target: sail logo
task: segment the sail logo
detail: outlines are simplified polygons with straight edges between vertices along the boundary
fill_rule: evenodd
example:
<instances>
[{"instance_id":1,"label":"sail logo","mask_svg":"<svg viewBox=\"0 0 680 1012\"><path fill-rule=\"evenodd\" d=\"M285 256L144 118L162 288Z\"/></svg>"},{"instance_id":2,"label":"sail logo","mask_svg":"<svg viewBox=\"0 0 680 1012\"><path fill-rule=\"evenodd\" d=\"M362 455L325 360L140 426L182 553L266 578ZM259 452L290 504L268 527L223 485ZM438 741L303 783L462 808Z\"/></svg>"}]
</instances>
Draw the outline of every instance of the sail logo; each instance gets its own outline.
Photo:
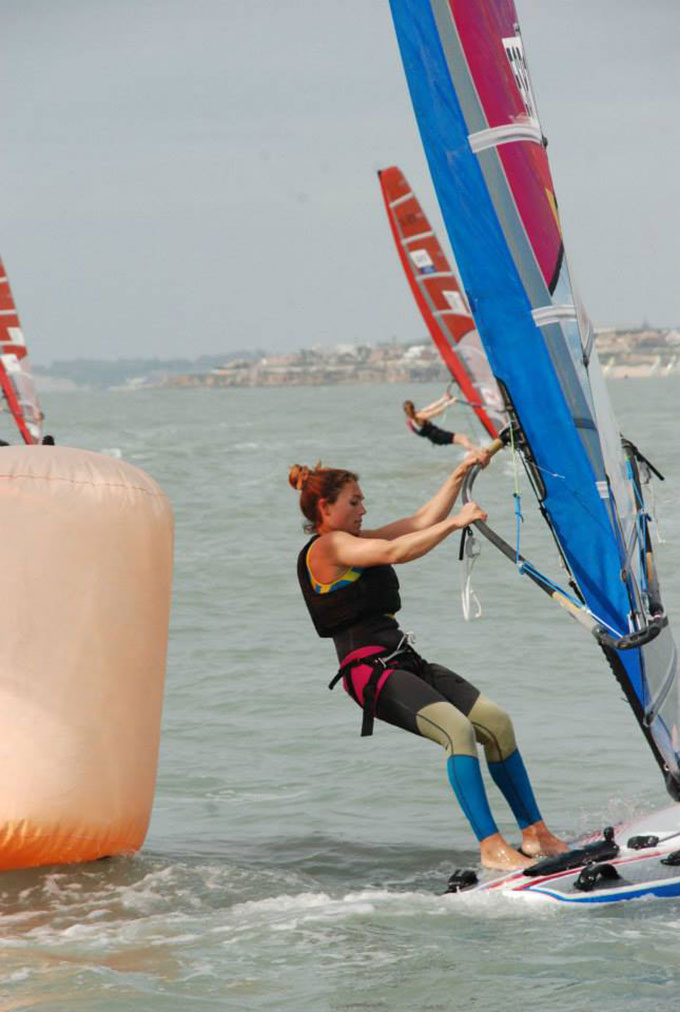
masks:
<instances>
[{"instance_id":1,"label":"sail logo","mask_svg":"<svg viewBox=\"0 0 680 1012\"><path fill-rule=\"evenodd\" d=\"M538 123L537 107L532 87L527 64L524 53L522 40L520 35L502 38L507 57L528 117Z\"/></svg>"},{"instance_id":2,"label":"sail logo","mask_svg":"<svg viewBox=\"0 0 680 1012\"><path fill-rule=\"evenodd\" d=\"M442 294L449 306L456 314L464 316L470 316L468 308L460 291L450 290L443 290L441 294Z\"/></svg>"},{"instance_id":3,"label":"sail logo","mask_svg":"<svg viewBox=\"0 0 680 1012\"><path fill-rule=\"evenodd\" d=\"M422 274L435 272L435 265L426 249L418 249L409 251L410 258L416 267Z\"/></svg>"}]
</instances>

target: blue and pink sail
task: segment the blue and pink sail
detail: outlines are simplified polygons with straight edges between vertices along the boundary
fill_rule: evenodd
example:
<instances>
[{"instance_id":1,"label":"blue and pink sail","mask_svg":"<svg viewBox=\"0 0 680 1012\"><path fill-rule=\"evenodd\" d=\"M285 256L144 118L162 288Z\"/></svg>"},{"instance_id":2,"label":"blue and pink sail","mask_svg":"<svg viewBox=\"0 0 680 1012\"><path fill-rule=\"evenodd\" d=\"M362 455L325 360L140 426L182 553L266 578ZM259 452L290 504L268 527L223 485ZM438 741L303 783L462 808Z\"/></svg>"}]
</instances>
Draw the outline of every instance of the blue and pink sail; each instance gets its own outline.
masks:
<instances>
[{"instance_id":1,"label":"blue and pink sail","mask_svg":"<svg viewBox=\"0 0 680 1012\"><path fill-rule=\"evenodd\" d=\"M389 0L415 113L446 228L472 314L546 519L568 569L572 591L579 606L593 619L596 634L665 776L670 794L680 796L680 730L677 651L659 595L634 451L621 439L595 350L593 328L572 286L565 254L556 197L514 3L507 0Z\"/></svg>"}]
</instances>

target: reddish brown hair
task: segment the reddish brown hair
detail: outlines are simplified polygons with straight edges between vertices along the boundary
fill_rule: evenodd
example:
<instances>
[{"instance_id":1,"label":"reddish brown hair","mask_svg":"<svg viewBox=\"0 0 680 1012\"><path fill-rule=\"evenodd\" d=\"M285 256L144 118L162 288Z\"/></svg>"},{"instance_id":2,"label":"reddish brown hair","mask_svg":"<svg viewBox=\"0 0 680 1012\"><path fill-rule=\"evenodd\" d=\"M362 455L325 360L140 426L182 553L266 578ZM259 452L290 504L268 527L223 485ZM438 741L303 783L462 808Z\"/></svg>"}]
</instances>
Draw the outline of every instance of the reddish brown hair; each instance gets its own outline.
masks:
<instances>
[{"instance_id":1,"label":"reddish brown hair","mask_svg":"<svg viewBox=\"0 0 680 1012\"><path fill-rule=\"evenodd\" d=\"M289 482L292 488L300 492L300 509L309 522L305 526L305 530L309 533L315 532L321 520L318 504L321 499L334 503L337 499L342 489L347 483L358 481L358 474L343 469L323 468L320 462L312 469L296 464L291 467L289 473Z\"/></svg>"}]
</instances>

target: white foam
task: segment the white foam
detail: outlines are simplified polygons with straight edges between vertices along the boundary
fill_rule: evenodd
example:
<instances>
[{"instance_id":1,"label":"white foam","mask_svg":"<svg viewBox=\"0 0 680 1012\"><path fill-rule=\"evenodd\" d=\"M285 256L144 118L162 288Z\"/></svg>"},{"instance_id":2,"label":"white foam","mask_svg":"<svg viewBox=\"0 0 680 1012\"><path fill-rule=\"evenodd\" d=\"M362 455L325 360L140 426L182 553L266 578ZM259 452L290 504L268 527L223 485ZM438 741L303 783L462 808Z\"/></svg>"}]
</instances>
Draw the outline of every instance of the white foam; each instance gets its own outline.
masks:
<instances>
[{"instance_id":1,"label":"white foam","mask_svg":"<svg viewBox=\"0 0 680 1012\"><path fill-rule=\"evenodd\" d=\"M265 928L271 931L290 931L311 923L327 923L373 916L405 917L422 916L441 917L465 914L500 916L507 917L509 913L526 916L525 904L507 903L508 896L494 893L444 894L437 895L414 891L393 891L385 889L365 889L336 897L324 892L285 894L237 904L231 908L227 922L212 929L217 933Z\"/></svg>"}]
</instances>

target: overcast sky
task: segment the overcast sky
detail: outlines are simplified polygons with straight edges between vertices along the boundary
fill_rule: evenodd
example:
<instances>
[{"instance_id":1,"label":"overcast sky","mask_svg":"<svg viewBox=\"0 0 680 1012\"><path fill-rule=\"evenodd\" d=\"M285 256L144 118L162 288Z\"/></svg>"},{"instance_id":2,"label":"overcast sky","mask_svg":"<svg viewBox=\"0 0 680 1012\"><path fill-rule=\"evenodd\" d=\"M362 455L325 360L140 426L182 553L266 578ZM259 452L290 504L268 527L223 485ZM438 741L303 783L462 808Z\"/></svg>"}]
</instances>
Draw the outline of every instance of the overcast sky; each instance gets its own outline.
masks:
<instances>
[{"instance_id":1,"label":"overcast sky","mask_svg":"<svg viewBox=\"0 0 680 1012\"><path fill-rule=\"evenodd\" d=\"M2 155L0 159L0 245L34 361L46 363L56 358L140 356L187 357L251 347L272 351L346 342L421 339L424 332L392 247L375 173L381 166L400 164L438 228L440 221L407 93L387 0L3 0L0 58ZM574 275L595 324L680 326L680 1L668 0L517 0Z\"/></svg>"}]
</instances>

